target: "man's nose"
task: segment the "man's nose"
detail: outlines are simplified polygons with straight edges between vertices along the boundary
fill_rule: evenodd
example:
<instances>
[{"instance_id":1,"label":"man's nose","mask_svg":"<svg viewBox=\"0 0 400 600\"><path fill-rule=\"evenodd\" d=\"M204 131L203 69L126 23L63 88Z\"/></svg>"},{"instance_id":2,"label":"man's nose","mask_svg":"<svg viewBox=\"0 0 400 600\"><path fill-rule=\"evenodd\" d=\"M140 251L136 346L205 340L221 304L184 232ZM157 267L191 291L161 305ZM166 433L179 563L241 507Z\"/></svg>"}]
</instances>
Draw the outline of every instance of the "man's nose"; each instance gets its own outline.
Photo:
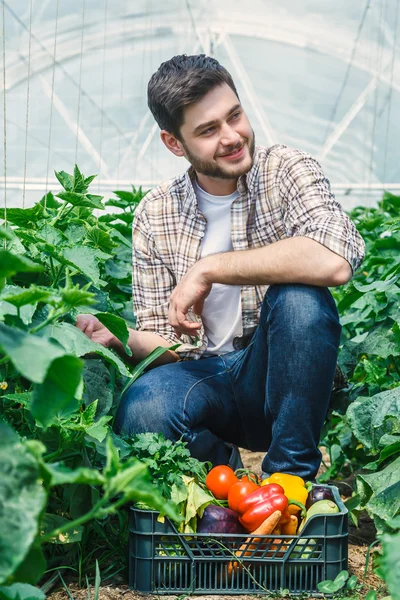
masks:
<instances>
[{"instance_id":1,"label":"man's nose","mask_svg":"<svg viewBox=\"0 0 400 600\"><path fill-rule=\"evenodd\" d=\"M232 145L237 144L240 140L241 139L239 133L228 124L227 123L222 126L220 140L224 145Z\"/></svg>"}]
</instances>

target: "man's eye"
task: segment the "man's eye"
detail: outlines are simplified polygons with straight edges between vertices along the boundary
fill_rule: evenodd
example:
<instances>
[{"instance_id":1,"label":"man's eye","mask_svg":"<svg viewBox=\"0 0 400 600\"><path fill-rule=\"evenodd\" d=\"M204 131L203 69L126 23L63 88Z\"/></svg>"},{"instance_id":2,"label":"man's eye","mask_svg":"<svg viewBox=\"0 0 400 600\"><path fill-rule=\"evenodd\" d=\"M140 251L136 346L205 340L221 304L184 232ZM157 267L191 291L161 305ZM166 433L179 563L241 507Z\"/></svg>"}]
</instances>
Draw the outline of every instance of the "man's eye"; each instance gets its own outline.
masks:
<instances>
[{"instance_id":1,"label":"man's eye","mask_svg":"<svg viewBox=\"0 0 400 600\"><path fill-rule=\"evenodd\" d=\"M237 112L232 115L232 118L236 119L236 118L240 117L241 113L240 111Z\"/></svg>"},{"instance_id":2,"label":"man's eye","mask_svg":"<svg viewBox=\"0 0 400 600\"><path fill-rule=\"evenodd\" d=\"M212 128L209 128L205 130L200 134L202 135L207 135L214 131L215 129L215 127L210 127Z\"/></svg>"}]
</instances>

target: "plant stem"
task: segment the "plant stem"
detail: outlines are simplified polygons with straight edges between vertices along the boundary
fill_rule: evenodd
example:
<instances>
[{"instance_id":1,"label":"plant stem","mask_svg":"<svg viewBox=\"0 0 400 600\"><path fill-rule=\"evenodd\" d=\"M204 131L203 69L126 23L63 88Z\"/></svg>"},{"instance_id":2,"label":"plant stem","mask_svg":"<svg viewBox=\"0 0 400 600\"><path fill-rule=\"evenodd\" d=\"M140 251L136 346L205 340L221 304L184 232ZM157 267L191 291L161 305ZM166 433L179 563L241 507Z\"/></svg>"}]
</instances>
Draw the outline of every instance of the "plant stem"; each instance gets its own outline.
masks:
<instances>
[{"instance_id":1,"label":"plant stem","mask_svg":"<svg viewBox=\"0 0 400 600\"><path fill-rule=\"evenodd\" d=\"M60 210L53 220L50 223L53 227L57 221L62 217L67 205L68 204L64 203Z\"/></svg>"},{"instance_id":2,"label":"plant stem","mask_svg":"<svg viewBox=\"0 0 400 600\"><path fill-rule=\"evenodd\" d=\"M53 283L56 276L55 268L53 259L51 255L49 256L50 260L50 265L53 279ZM54 286L54 283L53 284Z\"/></svg>"},{"instance_id":3,"label":"plant stem","mask_svg":"<svg viewBox=\"0 0 400 600\"><path fill-rule=\"evenodd\" d=\"M37 326L29 330L29 333L33 334L36 333L48 325L61 316L62 316L63 313L58 311L53 311L55 312L44 321Z\"/></svg>"},{"instance_id":4,"label":"plant stem","mask_svg":"<svg viewBox=\"0 0 400 600\"><path fill-rule=\"evenodd\" d=\"M107 510L102 510L102 507L108 502L108 498L105 495L89 512L74 520L62 526L55 529L49 533L45 535L40 538L41 543L45 543L56 537L82 525L88 521L97 517L98 513L107 514Z\"/></svg>"},{"instance_id":5,"label":"plant stem","mask_svg":"<svg viewBox=\"0 0 400 600\"><path fill-rule=\"evenodd\" d=\"M52 285L52 287L54 287L59 284L58 283L64 270L62 266L61 265L58 271L55 279Z\"/></svg>"},{"instance_id":6,"label":"plant stem","mask_svg":"<svg viewBox=\"0 0 400 600\"><path fill-rule=\"evenodd\" d=\"M4 356L1 360L0 358L0 365L5 364L8 362L9 362L9 358L8 356Z\"/></svg>"}]
</instances>

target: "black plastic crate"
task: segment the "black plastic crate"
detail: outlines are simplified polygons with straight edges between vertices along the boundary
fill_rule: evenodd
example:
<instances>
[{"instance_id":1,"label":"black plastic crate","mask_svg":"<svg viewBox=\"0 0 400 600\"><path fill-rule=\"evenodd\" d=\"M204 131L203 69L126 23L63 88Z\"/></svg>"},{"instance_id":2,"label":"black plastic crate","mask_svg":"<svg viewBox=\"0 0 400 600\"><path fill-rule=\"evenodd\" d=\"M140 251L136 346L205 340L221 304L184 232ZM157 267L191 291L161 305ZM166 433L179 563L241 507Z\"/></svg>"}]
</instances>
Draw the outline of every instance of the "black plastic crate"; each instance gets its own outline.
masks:
<instances>
[{"instance_id":1,"label":"black plastic crate","mask_svg":"<svg viewBox=\"0 0 400 600\"><path fill-rule=\"evenodd\" d=\"M163 523L158 520L158 512L131 508L130 517L129 580L130 588L142 592L156 592L160 594L180 594L184 592L195 594L261 594L267 591L289 590L292 594L317 592L317 583L327 579L333 580L340 571L347 570L348 552L348 512L341 499L336 487L328 486L332 490L335 502L339 508L340 513L325 515L316 515L309 520L300 535L261 536L254 544L250 535L226 534L181 534L167 517ZM246 541L250 540L241 557L235 554Z\"/></svg>"}]
</instances>

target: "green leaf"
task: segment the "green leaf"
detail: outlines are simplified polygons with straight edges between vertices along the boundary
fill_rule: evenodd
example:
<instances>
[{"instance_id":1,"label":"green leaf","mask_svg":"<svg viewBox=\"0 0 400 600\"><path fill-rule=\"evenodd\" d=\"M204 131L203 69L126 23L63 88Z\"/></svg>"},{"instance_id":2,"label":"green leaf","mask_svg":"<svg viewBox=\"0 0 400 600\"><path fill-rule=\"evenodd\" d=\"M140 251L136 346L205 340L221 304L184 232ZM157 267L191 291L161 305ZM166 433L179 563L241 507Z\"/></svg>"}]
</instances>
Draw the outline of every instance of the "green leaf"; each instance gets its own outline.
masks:
<instances>
[{"instance_id":1,"label":"green leaf","mask_svg":"<svg viewBox=\"0 0 400 600\"><path fill-rule=\"evenodd\" d=\"M81 383L83 367L82 361L78 357L65 355L55 359L51 364L43 383L34 386L30 408L32 415L43 427L47 427L52 424L57 422L61 416L66 416L77 410L79 406L78 393Z\"/></svg>"},{"instance_id":2,"label":"green leaf","mask_svg":"<svg viewBox=\"0 0 400 600\"><path fill-rule=\"evenodd\" d=\"M77 246L70 248L65 248L61 250L62 255L72 264L78 268L81 272L84 275L93 281L97 285L101 284L100 273L98 263L100 254L98 250L85 246ZM110 257L106 256L107 260Z\"/></svg>"},{"instance_id":3,"label":"green leaf","mask_svg":"<svg viewBox=\"0 0 400 600\"><path fill-rule=\"evenodd\" d=\"M318 590L322 592L331 594L336 592L345 586L346 582L349 577L348 571L341 571L336 577L334 581L326 580L321 582L317 584Z\"/></svg>"},{"instance_id":4,"label":"green leaf","mask_svg":"<svg viewBox=\"0 0 400 600\"><path fill-rule=\"evenodd\" d=\"M398 279L400 275L397 275L389 280L383 281L375 281L371 284L363 285L355 281L353 284L355 289L359 291L364 293L372 291L375 292L380 292L385 291L389 288L393 286Z\"/></svg>"},{"instance_id":5,"label":"green leaf","mask_svg":"<svg viewBox=\"0 0 400 600\"><path fill-rule=\"evenodd\" d=\"M54 171L56 177L64 189L68 191L72 191L74 188L74 183L73 176L69 174L64 171Z\"/></svg>"},{"instance_id":6,"label":"green leaf","mask_svg":"<svg viewBox=\"0 0 400 600\"><path fill-rule=\"evenodd\" d=\"M18 294L24 289L20 287L12 285L6 285L3 290L2 295L0 298L0 320L5 320L1 317L8 315L18 316L18 309L12 304L4 300L4 297L9 294L11 295ZM32 318L36 310L37 304L26 305L21 307L19 312L19 316L24 324L26 325L32 322Z\"/></svg>"},{"instance_id":7,"label":"green leaf","mask_svg":"<svg viewBox=\"0 0 400 600\"><path fill-rule=\"evenodd\" d=\"M12 234L3 226L0 226L0 239L12 240L13 238Z\"/></svg>"},{"instance_id":8,"label":"green leaf","mask_svg":"<svg viewBox=\"0 0 400 600\"><path fill-rule=\"evenodd\" d=\"M98 176L96 175L92 175L85 178L85 185L88 187L93 180Z\"/></svg>"},{"instance_id":9,"label":"green leaf","mask_svg":"<svg viewBox=\"0 0 400 600\"><path fill-rule=\"evenodd\" d=\"M400 386L391 390L381 392L371 397L360 397L351 404L348 409L347 414L353 432L357 439L368 449L376 453L379 451L380 441L383 435L395 433L400 433Z\"/></svg>"},{"instance_id":10,"label":"green leaf","mask_svg":"<svg viewBox=\"0 0 400 600\"><path fill-rule=\"evenodd\" d=\"M50 190L48 193L43 196L39 203L43 206L45 206L50 209L57 209L63 205L56 200L55 199L53 194Z\"/></svg>"},{"instance_id":11,"label":"green leaf","mask_svg":"<svg viewBox=\"0 0 400 600\"><path fill-rule=\"evenodd\" d=\"M21 583L30 584L36 584L42 577L46 569L46 561L44 557L42 549L37 541L30 549L26 557L13 574L13 579Z\"/></svg>"},{"instance_id":12,"label":"green leaf","mask_svg":"<svg viewBox=\"0 0 400 600\"><path fill-rule=\"evenodd\" d=\"M96 226L90 227L90 225L87 229L87 239L96 247L101 249L104 253L112 254L113 249L117 247L117 243L113 242L112 238L110 234L102 230L100 227Z\"/></svg>"},{"instance_id":13,"label":"green leaf","mask_svg":"<svg viewBox=\"0 0 400 600\"><path fill-rule=\"evenodd\" d=\"M40 589L31 585L23 583L15 583L9 586L4 586L0 587L0 600L45 600L46 597L43 591Z\"/></svg>"},{"instance_id":14,"label":"green leaf","mask_svg":"<svg viewBox=\"0 0 400 600\"><path fill-rule=\"evenodd\" d=\"M0 346L4 352L8 356L15 367L22 375L31 381L37 383L42 383L45 379L48 370L50 365L54 359L65 355L66 351L60 344L55 341L27 333L0 323Z\"/></svg>"},{"instance_id":15,"label":"green leaf","mask_svg":"<svg viewBox=\"0 0 400 600\"><path fill-rule=\"evenodd\" d=\"M89 284L82 289L77 283L74 287L67 283L65 288L60 289L61 294L61 298L69 312L73 308L77 308L86 306L90 306L96 303L95 295L87 290L87 287L91 285Z\"/></svg>"},{"instance_id":16,"label":"green leaf","mask_svg":"<svg viewBox=\"0 0 400 600\"><path fill-rule=\"evenodd\" d=\"M369 590L365 597L365 600L377 600L377 594L375 590Z\"/></svg>"},{"instance_id":17,"label":"green leaf","mask_svg":"<svg viewBox=\"0 0 400 600\"><path fill-rule=\"evenodd\" d=\"M66 353L81 357L93 353L100 355L116 367L121 375L130 377L131 373L121 359L110 350L101 345L90 340L83 332L73 325L65 322L52 325L47 327L46 331L51 338L53 338L62 345ZM1 336L0 343L1 345Z\"/></svg>"},{"instance_id":18,"label":"green leaf","mask_svg":"<svg viewBox=\"0 0 400 600\"><path fill-rule=\"evenodd\" d=\"M357 577L356 575L352 575L348 580L346 586L347 590L348 589L354 590L357 585L358 581Z\"/></svg>"},{"instance_id":19,"label":"green leaf","mask_svg":"<svg viewBox=\"0 0 400 600\"><path fill-rule=\"evenodd\" d=\"M49 486L52 487L60 485L71 484L101 485L105 482L105 478L98 470L85 467L80 467L73 469L68 468L62 463L56 463L48 464L50 463L44 465L49 475Z\"/></svg>"},{"instance_id":20,"label":"green leaf","mask_svg":"<svg viewBox=\"0 0 400 600\"><path fill-rule=\"evenodd\" d=\"M59 528L67 526L70 522L69 520L54 514L45 513L43 517L41 529L42 535L46 535ZM48 543L65 545L66 544L80 542L84 531L84 527L79 525L63 534L62 533L49 539Z\"/></svg>"},{"instance_id":21,"label":"green leaf","mask_svg":"<svg viewBox=\"0 0 400 600\"><path fill-rule=\"evenodd\" d=\"M4 219L7 218L7 222L12 223L20 227L28 227L32 226L36 228L37 226L37 222L44 217L44 207L39 202L30 208L6 208L8 209L0 208L0 219Z\"/></svg>"},{"instance_id":22,"label":"green leaf","mask_svg":"<svg viewBox=\"0 0 400 600\"><path fill-rule=\"evenodd\" d=\"M164 353L169 350L175 351L181 344L177 344L170 347L158 347L154 350L144 359L138 363L135 367L133 371L130 379L122 391L121 396L125 393L151 363Z\"/></svg>"},{"instance_id":23,"label":"green leaf","mask_svg":"<svg viewBox=\"0 0 400 600\"><path fill-rule=\"evenodd\" d=\"M379 356L385 359L390 357L391 355L396 356L400 354L400 343L393 331L389 330L387 326L381 325L374 328L358 346L358 351L360 354L373 355Z\"/></svg>"},{"instance_id":24,"label":"green leaf","mask_svg":"<svg viewBox=\"0 0 400 600\"><path fill-rule=\"evenodd\" d=\"M39 302L47 302L52 296L52 291L49 289L38 287L34 285L27 289L20 288L20 292L16 294L6 294L2 295L1 300L9 303L16 307L22 308L20 307L30 304L36 304Z\"/></svg>"},{"instance_id":25,"label":"green leaf","mask_svg":"<svg viewBox=\"0 0 400 600\"><path fill-rule=\"evenodd\" d=\"M4 400L8 400L12 402L12 403L19 404L26 408L29 408L31 400L31 392L22 392L20 393L6 394L1 398Z\"/></svg>"},{"instance_id":26,"label":"green leaf","mask_svg":"<svg viewBox=\"0 0 400 600\"><path fill-rule=\"evenodd\" d=\"M47 223L46 224L38 229L38 233L42 239L46 242L55 246L65 243L67 237L59 230Z\"/></svg>"},{"instance_id":27,"label":"green leaf","mask_svg":"<svg viewBox=\"0 0 400 600\"><path fill-rule=\"evenodd\" d=\"M83 194L70 191L65 191L55 195L67 203L72 205L75 207L88 207L92 208L105 209L101 201L102 197L88 194Z\"/></svg>"},{"instance_id":28,"label":"green leaf","mask_svg":"<svg viewBox=\"0 0 400 600\"><path fill-rule=\"evenodd\" d=\"M103 416L96 422L85 430L87 435L96 439L100 442L102 442L110 431L110 428L108 424L112 419L112 416Z\"/></svg>"},{"instance_id":29,"label":"green leaf","mask_svg":"<svg viewBox=\"0 0 400 600\"><path fill-rule=\"evenodd\" d=\"M6 250L0 250L0 278L7 278L11 277L17 273L22 272L40 272L44 270L42 265L40 265L22 256L15 255L10 252Z\"/></svg>"},{"instance_id":30,"label":"green leaf","mask_svg":"<svg viewBox=\"0 0 400 600\"><path fill-rule=\"evenodd\" d=\"M87 405L91 402L94 404L93 400L97 400L96 407L96 413L97 417L107 415L111 408L113 403L113 389L110 387L111 383L111 378L110 373L103 361L99 359L86 359L83 377L85 386L83 398L83 402Z\"/></svg>"},{"instance_id":31,"label":"green leaf","mask_svg":"<svg viewBox=\"0 0 400 600\"><path fill-rule=\"evenodd\" d=\"M0 421L0 574L0 583L4 583L22 562L28 553L38 531L38 520L46 502L46 493L40 481L39 465L36 458L29 452L12 429L4 423Z\"/></svg>"},{"instance_id":32,"label":"green leaf","mask_svg":"<svg viewBox=\"0 0 400 600\"><path fill-rule=\"evenodd\" d=\"M375 519L379 517L380 521L376 521L377 529L381 529L380 523L386 523L399 513L400 509L400 481L399 477L400 467L400 456L389 464L382 470L371 474L361 474L357 479L357 491L361 498L362 504Z\"/></svg>"},{"instance_id":33,"label":"green leaf","mask_svg":"<svg viewBox=\"0 0 400 600\"><path fill-rule=\"evenodd\" d=\"M103 325L124 345L124 349L128 356L132 356L132 352L128 345L129 335L129 331L125 322L121 317L108 313L96 313L96 316Z\"/></svg>"},{"instance_id":34,"label":"green leaf","mask_svg":"<svg viewBox=\"0 0 400 600\"><path fill-rule=\"evenodd\" d=\"M87 191L87 186L85 183L85 179L83 175L76 164L75 163L74 169L73 184L73 188L75 192L82 193L86 193Z\"/></svg>"}]
</instances>

